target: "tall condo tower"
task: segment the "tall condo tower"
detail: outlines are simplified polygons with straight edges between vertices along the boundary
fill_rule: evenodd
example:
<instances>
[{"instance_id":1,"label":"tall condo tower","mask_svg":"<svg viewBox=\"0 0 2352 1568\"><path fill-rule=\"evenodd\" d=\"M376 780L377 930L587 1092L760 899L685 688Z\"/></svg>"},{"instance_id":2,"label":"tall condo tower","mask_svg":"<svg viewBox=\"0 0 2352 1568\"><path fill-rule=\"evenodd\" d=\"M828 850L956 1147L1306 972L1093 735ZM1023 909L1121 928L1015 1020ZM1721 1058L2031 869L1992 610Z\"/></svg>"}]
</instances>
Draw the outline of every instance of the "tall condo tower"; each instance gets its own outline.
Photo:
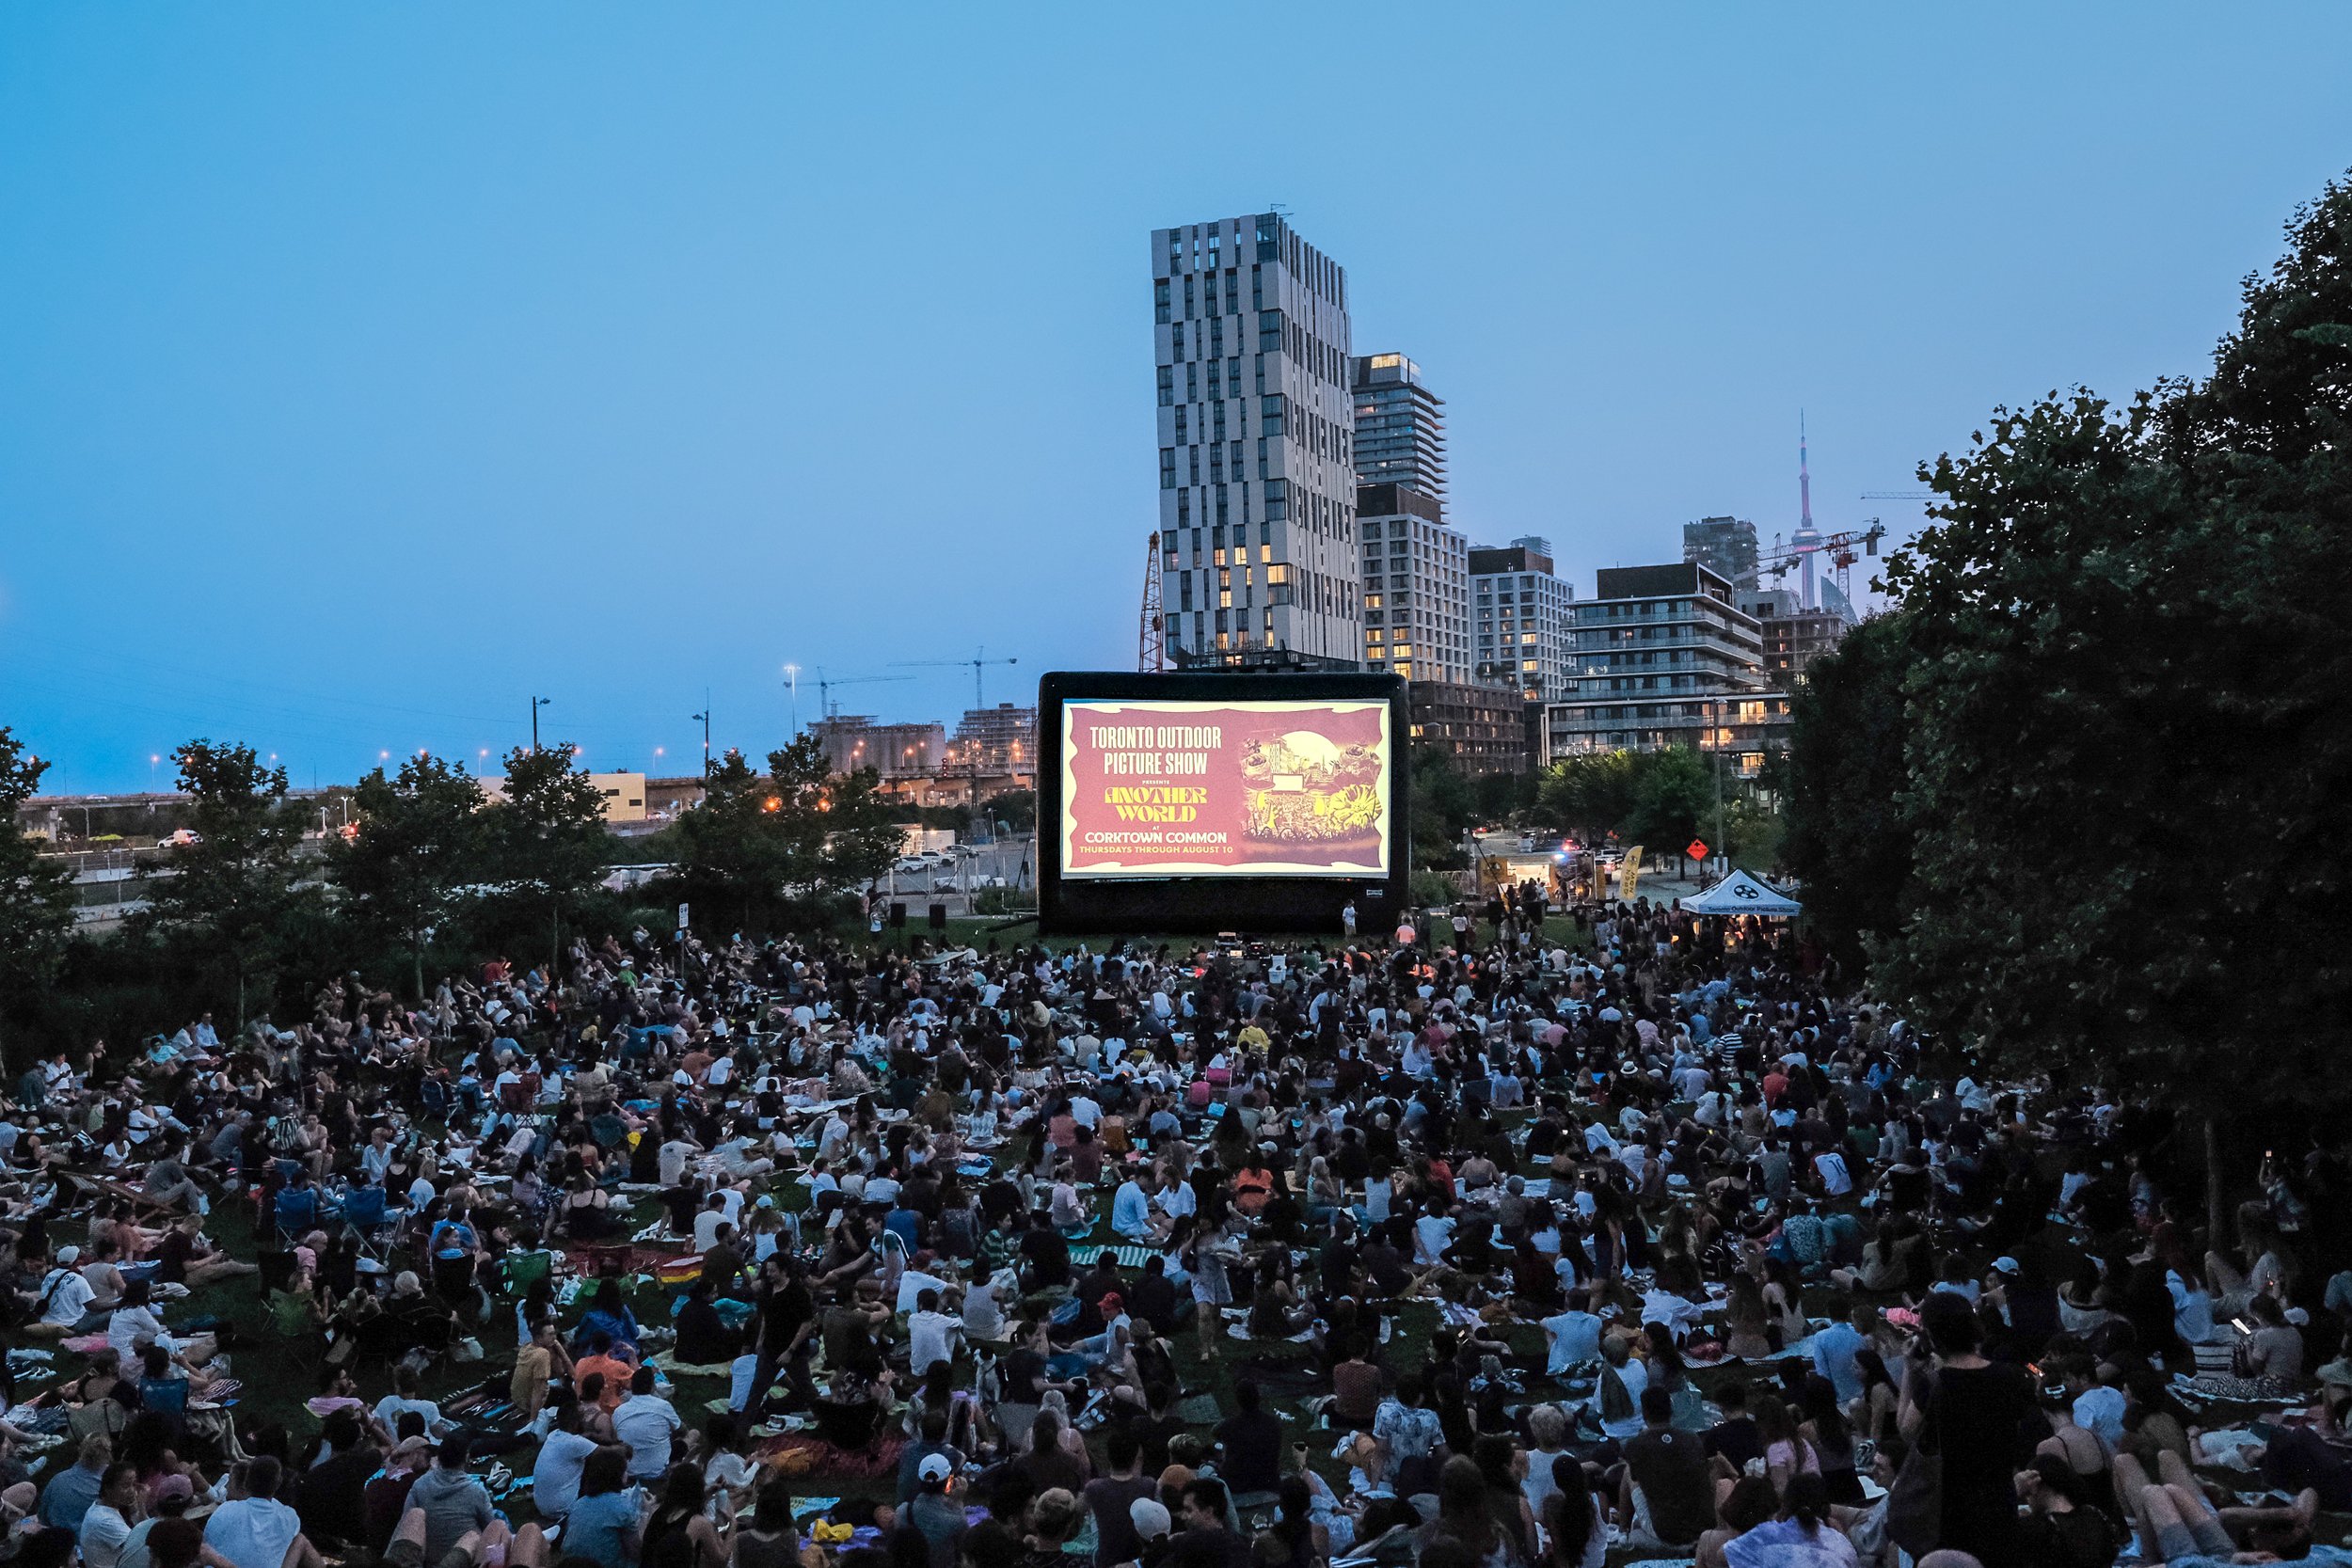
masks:
<instances>
[{"instance_id":1,"label":"tall condo tower","mask_svg":"<svg viewBox=\"0 0 2352 1568\"><path fill-rule=\"evenodd\" d=\"M1164 624L1168 656L1177 663L1232 661L1279 651L1354 668L1362 649L1361 590L1355 547L1356 481L1352 406L1348 391L1350 330L1344 270L1300 237L1279 214L1268 213L1152 231Z\"/></svg>"}]
</instances>

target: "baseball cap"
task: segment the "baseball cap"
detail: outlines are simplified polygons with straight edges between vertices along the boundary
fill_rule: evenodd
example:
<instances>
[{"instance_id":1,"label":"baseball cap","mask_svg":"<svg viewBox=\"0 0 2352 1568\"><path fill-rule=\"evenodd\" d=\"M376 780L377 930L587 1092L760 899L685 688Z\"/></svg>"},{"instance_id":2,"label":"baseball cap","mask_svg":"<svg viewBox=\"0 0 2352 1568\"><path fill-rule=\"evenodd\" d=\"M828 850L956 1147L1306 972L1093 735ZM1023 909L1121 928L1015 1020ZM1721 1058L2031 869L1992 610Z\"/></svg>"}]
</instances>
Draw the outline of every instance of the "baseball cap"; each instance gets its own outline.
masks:
<instances>
[{"instance_id":1,"label":"baseball cap","mask_svg":"<svg viewBox=\"0 0 2352 1568\"><path fill-rule=\"evenodd\" d=\"M1140 1540L1149 1541L1171 1533L1172 1522L1168 1510L1162 1502L1151 1497L1138 1497L1131 1503L1129 1512L1132 1524Z\"/></svg>"},{"instance_id":2,"label":"baseball cap","mask_svg":"<svg viewBox=\"0 0 2352 1568\"><path fill-rule=\"evenodd\" d=\"M81 1255L81 1249L74 1245L68 1245L58 1249L56 1256L58 1264L64 1266L72 1266L77 1263Z\"/></svg>"},{"instance_id":3,"label":"baseball cap","mask_svg":"<svg viewBox=\"0 0 2352 1568\"><path fill-rule=\"evenodd\" d=\"M1098 1307L1105 1309L1116 1308L1123 1308L1123 1299L1119 1292L1112 1291L1104 1293L1098 1303Z\"/></svg>"},{"instance_id":4,"label":"baseball cap","mask_svg":"<svg viewBox=\"0 0 2352 1568\"><path fill-rule=\"evenodd\" d=\"M935 1453L924 1457L918 1467L918 1478L925 1482L934 1482L946 1481L951 1473L951 1464L944 1454Z\"/></svg>"},{"instance_id":5,"label":"baseball cap","mask_svg":"<svg viewBox=\"0 0 2352 1568\"><path fill-rule=\"evenodd\" d=\"M1994 1271L2009 1275L2019 1275L2022 1272L2022 1266L2017 1259L2008 1256L2003 1256L1995 1259L1991 1266Z\"/></svg>"},{"instance_id":6,"label":"baseball cap","mask_svg":"<svg viewBox=\"0 0 2352 1568\"><path fill-rule=\"evenodd\" d=\"M195 1494L192 1481L184 1474L169 1473L163 1477L157 1484L154 1495L154 1502L158 1505L176 1499L192 1499Z\"/></svg>"}]
</instances>

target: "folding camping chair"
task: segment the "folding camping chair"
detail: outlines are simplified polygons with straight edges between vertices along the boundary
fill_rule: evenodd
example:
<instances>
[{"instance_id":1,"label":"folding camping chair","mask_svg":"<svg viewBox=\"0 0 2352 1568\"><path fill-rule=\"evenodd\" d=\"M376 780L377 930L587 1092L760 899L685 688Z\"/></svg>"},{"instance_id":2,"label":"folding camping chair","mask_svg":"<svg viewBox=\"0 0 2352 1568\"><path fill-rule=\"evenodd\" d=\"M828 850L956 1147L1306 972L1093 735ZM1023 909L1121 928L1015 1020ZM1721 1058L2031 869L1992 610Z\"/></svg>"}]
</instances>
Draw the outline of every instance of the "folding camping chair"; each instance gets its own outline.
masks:
<instances>
[{"instance_id":1,"label":"folding camping chair","mask_svg":"<svg viewBox=\"0 0 2352 1568\"><path fill-rule=\"evenodd\" d=\"M342 1214L344 1225L365 1254L380 1263L387 1260L398 1225L390 1211L388 1193L380 1186L367 1185L351 1188L343 1203Z\"/></svg>"}]
</instances>

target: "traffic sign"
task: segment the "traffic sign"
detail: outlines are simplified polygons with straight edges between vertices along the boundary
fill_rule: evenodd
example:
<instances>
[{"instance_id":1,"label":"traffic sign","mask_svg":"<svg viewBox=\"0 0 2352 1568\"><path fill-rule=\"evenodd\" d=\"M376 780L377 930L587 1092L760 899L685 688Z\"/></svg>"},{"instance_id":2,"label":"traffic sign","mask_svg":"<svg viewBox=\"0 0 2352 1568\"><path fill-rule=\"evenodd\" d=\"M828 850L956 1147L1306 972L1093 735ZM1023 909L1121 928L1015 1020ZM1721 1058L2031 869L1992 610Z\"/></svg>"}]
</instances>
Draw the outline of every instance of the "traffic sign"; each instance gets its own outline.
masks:
<instances>
[{"instance_id":1,"label":"traffic sign","mask_svg":"<svg viewBox=\"0 0 2352 1568\"><path fill-rule=\"evenodd\" d=\"M1686 848L1686 854L1691 860L1701 861L1706 859L1708 853L1708 847L1704 841L1694 838Z\"/></svg>"}]
</instances>

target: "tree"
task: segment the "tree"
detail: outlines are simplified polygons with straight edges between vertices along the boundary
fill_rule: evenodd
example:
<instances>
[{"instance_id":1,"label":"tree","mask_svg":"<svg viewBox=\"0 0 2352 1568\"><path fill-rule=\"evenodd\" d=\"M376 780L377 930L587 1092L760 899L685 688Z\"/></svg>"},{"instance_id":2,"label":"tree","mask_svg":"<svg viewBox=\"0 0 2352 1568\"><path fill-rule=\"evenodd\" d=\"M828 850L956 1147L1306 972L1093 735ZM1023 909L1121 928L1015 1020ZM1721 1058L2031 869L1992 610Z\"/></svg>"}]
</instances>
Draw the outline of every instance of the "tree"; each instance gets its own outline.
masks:
<instances>
[{"instance_id":1,"label":"tree","mask_svg":"<svg viewBox=\"0 0 2352 1568\"><path fill-rule=\"evenodd\" d=\"M1643 755L1636 772L1638 782L1632 807L1623 830L1632 840L1646 846L1654 857L1677 857L1692 839L1715 832L1715 804L1719 798L1718 759L1687 747L1675 747Z\"/></svg>"},{"instance_id":2,"label":"tree","mask_svg":"<svg viewBox=\"0 0 2352 1568\"><path fill-rule=\"evenodd\" d=\"M1037 798L1035 790L1015 788L988 798L983 806L983 814L986 818L1002 822L1009 831L1015 832L1026 832L1034 830L1037 819Z\"/></svg>"},{"instance_id":3,"label":"tree","mask_svg":"<svg viewBox=\"0 0 2352 1568\"><path fill-rule=\"evenodd\" d=\"M888 801L879 794L879 773L871 767L838 774L831 772L819 736L805 734L769 754L769 784L778 804L771 815L772 827L785 842L784 881L787 891L816 898L860 888L881 876L898 855L904 838Z\"/></svg>"},{"instance_id":4,"label":"tree","mask_svg":"<svg viewBox=\"0 0 2352 1568\"><path fill-rule=\"evenodd\" d=\"M1911 624L1903 811L1916 843L1902 927L1878 946L1883 979L1925 1018L2009 1066L2160 1094L2205 1117L2217 1201L2222 1123L2326 1111L2352 1094L2324 1029L2252 1032L2258 1020L2340 1020L2352 987L2338 910L2347 870L2341 809L2352 774L2342 701L2352 673L2340 616L2352 579L2352 184L2337 182L2290 224L2291 250L2268 274L2246 280L2241 318L2203 383L2169 382L2119 409L2082 390L2000 414L1966 453L1921 469L1940 497L1934 524L1886 568Z\"/></svg>"},{"instance_id":5,"label":"tree","mask_svg":"<svg viewBox=\"0 0 2352 1568\"><path fill-rule=\"evenodd\" d=\"M63 958L66 938L73 924L72 873L40 854L35 841L18 831L17 812L33 794L50 764L24 753L23 743L8 726L0 726L0 994L15 999L32 992L54 977Z\"/></svg>"},{"instance_id":6,"label":"tree","mask_svg":"<svg viewBox=\"0 0 2352 1568\"><path fill-rule=\"evenodd\" d=\"M330 844L329 872L345 895L345 915L364 929L399 942L410 954L417 997L424 996L424 952L432 933L462 907L471 889L487 879L486 837L483 787L462 766L429 756L407 758L391 779L380 768L361 780L355 797L358 814L353 837Z\"/></svg>"},{"instance_id":7,"label":"tree","mask_svg":"<svg viewBox=\"0 0 2352 1568\"><path fill-rule=\"evenodd\" d=\"M681 881L689 898L705 900L746 928L765 928L831 895L860 887L882 874L898 852L903 837L890 803L878 794L879 774L871 768L842 775L831 772L818 736L805 735L769 754L767 774L755 774L741 754L731 752L709 765L703 801L680 817Z\"/></svg>"},{"instance_id":8,"label":"tree","mask_svg":"<svg viewBox=\"0 0 2352 1568\"><path fill-rule=\"evenodd\" d=\"M1782 858L1803 882L1807 921L1843 962L1860 964L1867 942L1885 942L1899 933L1910 882L1915 834L1902 803L1908 786L1904 683L1913 662L1909 616L1886 613L1868 619L1847 635L1835 651L1813 660L1792 704L1791 737L1786 768L1787 827Z\"/></svg>"},{"instance_id":9,"label":"tree","mask_svg":"<svg viewBox=\"0 0 2352 1568\"><path fill-rule=\"evenodd\" d=\"M1416 746L1410 753L1409 818L1414 865L1428 868L1460 864L1460 836L1470 825L1477 805L1470 784L1458 770L1451 754L1438 746Z\"/></svg>"},{"instance_id":10,"label":"tree","mask_svg":"<svg viewBox=\"0 0 2352 1568\"><path fill-rule=\"evenodd\" d=\"M1626 827L1633 816L1641 782L1636 754L1626 749L1571 756L1553 765L1538 782L1536 809L1551 821L1565 827L1587 842L1596 842Z\"/></svg>"},{"instance_id":11,"label":"tree","mask_svg":"<svg viewBox=\"0 0 2352 1568\"><path fill-rule=\"evenodd\" d=\"M288 785L284 768L264 767L249 746L196 739L176 752L178 788L191 800L186 819L198 841L173 851L161 876L150 879L149 906L139 922L215 974L225 968L233 979L236 1020L243 1025L250 990L269 991L265 981L317 890L300 887L296 858L305 818L286 802Z\"/></svg>"},{"instance_id":12,"label":"tree","mask_svg":"<svg viewBox=\"0 0 2352 1568\"><path fill-rule=\"evenodd\" d=\"M567 743L540 748L516 748L506 756L506 792L484 816L487 863L501 888L501 900L516 912L546 927L550 937L551 974L559 972L564 914L577 910L600 883L605 872L605 832L602 800L588 774L572 768L575 749Z\"/></svg>"},{"instance_id":13,"label":"tree","mask_svg":"<svg viewBox=\"0 0 2352 1568\"><path fill-rule=\"evenodd\" d=\"M1521 770L1483 774L1470 781L1476 817L1483 822L1495 823L1517 822L1536 801L1536 779L1534 773Z\"/></svg>"},{"instance_id":14,"label":"tree","mask_svg":"<svg viewBox=\"0 0 2352 1568\"><path fill-rule=\"evenodd\" d=\"M780 842L769 830L771 791L739 752L731 750L707 764L703 800L679 816L675 831L678 838L681 893L691 903L702 905L723 921L756 929L770 919L784 882L785 869Z\"/></svg>"}]
</instances>

